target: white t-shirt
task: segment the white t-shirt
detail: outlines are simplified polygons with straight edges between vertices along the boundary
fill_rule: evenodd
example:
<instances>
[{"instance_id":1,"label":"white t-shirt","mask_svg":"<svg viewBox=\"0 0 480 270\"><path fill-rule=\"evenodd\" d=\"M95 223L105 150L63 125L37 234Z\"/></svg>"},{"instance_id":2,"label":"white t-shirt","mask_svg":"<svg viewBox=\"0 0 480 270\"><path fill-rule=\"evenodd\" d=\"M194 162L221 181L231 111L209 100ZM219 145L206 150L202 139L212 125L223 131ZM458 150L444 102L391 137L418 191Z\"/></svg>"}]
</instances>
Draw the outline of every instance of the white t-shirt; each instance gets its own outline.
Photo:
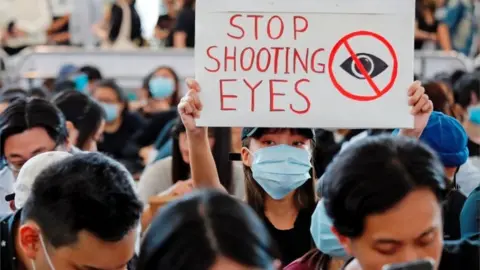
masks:
<instances>
[{"instance_id":1,"label":"white t-shirt","mask_svg":"<svg viewBox=\"0 0 480 270\"><path fill-rule=\"evenodd\" d=\"M12 213L12 211L10 207L10 203L5 200L5 196L9 195L13 193L14 193L14 185L15 179L13 174L9 168L7 167L6 167L0 171L0 216L7 215L11 213Z\"/></svg>"}]
</instances>

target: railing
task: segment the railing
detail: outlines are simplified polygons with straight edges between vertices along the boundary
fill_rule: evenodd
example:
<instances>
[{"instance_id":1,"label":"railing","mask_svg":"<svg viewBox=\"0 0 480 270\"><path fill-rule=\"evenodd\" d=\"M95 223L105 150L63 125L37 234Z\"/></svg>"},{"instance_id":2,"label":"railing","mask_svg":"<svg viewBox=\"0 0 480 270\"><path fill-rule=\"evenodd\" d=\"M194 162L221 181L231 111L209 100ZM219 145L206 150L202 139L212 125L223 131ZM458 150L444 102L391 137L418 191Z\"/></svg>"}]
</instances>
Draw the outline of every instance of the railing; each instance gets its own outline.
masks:
<instances>
[{"instance_id":1,"label":"railing","mask_svg":"<svg viewBox=\"0 0 480 270\"><path fill-rule=\"evenodd\" d=\"M72 64L77 66L90 65L97 66L107 78L114 78L118 80L119 84L126 88L133 89L141 86L141 80L150 72L160 66L170 66L177 72L182 79L194 76L194 55L193 50L164 49L160 50L141 49L133 51L112 51L97 49L85 49L70 47L39 46L31 49L26 49L14 58L8 58L4 52L0 51L0 60L4 60L8 73L9 80L36 79L55 78L61 67L66 64ZM453 52L429 51L416 51L414 62L415 75L422 79L429 79L441 72L451 73L456 70L463 70L469 72L480 66L480 56L473 60L461 54Z\"/></svg>"}]
</instances>

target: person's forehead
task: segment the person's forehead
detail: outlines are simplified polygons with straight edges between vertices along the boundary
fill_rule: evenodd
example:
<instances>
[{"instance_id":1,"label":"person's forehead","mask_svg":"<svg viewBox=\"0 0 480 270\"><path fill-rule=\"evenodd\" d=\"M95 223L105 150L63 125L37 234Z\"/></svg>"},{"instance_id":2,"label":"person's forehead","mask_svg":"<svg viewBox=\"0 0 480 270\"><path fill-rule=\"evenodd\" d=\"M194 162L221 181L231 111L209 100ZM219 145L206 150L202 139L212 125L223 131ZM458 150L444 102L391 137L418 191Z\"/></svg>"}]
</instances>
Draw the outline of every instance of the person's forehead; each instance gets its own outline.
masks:
<instances>
[{"instance_id":1,"label":"person's forehead","mask_svg":"<svg viewBox=\"0 0 480 270\"><path fill-rule=\"evenodd\" d=\"M4 145L5 157L12 153L18 154L25 153L30 154L31 152L43 147L48 148L54 147L55 143L48 133L44 128L40 127L34 127L23 132L9 136L5 141Z\"/></svg>"},{"instance_id":2,"label":"person's forehead","mask_svg":"<svg viewBox=\"0 0 480 270\"><path fill-rule=\"evenodd\" d=\"M94 97L97 98L102 98L117 99L117 95L115 91L112 89L108 87L99 87L95 90L94 95Z\"/></svg>"},{"instance_id":3,"label":"person's forehead","mask_svg":"<svg viewBox=\"0 0 480 270\"><path fill-rule=\"evenodd\" d=\"M135 253L136 230L133 230L121 240L116 242L109 242L103 241L87 232L83 231L78 234L78 241L72 246L58 248L55 254L70 265L80 267L86 266L98 269L118 269L128 263L133 257Z\"/></svg>"},{"instance_id":4,"label":"person's forehead","mask_svg":"<svg viewBox=\"0 0 480 270\"><path fill-rule=\"evenodd\" d=\"M385 238L403 240L408 240L416 238L433 227L439 228L442 224L441 207L432 191L425 189L420 189L409 193L405 198L392 208L380 214L371 215L366 218L363 236L367 239L373 240Z\"/></svg>"}]
</instances>

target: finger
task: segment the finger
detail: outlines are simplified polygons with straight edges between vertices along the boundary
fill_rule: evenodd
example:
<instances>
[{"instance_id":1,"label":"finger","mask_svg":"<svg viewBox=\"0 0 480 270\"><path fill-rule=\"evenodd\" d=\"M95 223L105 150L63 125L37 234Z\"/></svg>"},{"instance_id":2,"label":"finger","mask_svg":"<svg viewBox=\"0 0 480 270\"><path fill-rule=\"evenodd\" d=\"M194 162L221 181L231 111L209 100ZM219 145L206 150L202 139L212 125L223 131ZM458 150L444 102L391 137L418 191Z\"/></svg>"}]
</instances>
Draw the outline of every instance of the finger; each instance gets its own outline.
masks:
<instances>
[{"instance_id":1,"label":"finger","mask_svg":"<svg viewBox=\"0 0 480 270\"><path fill-rule=\"evenodd\" d=\"M409 87L408 92L408 96L412 96L419 87L421 87L421 82L417 80L418 81L413 82L411 86Z\"/></svg>"},{"instance_id":2,"label":"finger","mask_svg":"<svg viewBox=\"0 0 480 270\"><path fill-rule=\"evenodd\" d=\"M188 102L184 102L182 105L182 109L183 108L181 113L185 115L194 115L192 114L196 111L195 110L192 105Z\"/></svg>"},{"instance_id":3,"label":"finger","mask_svg":"<svg viewBox=\"0 0 480 270\"><path fill-rule=\"evenodd\" d=\"M191 97L193 98L193 102L195 106L198 110L202 110L203 109L203 105L198 94L196 92L192 92Z\"/></svg>"},{"instance_id":4,"label":"finger","mask_svg":"<svg viewBox=\"0 0 480 270\"><path fill-rule=\"evenodd\" d=\"M409 101L409 105L411 106L415 106L417 102L421 99L425 92L425 89L422 87L420 87L416 89L414 94L410 97Z\"/></svg>"},{"instance_id":5,"label":"finger","mask_svg":"<svg viewBox=\"0 0 480 270\"><path fill-rule=\"evenodd\" d=\"M188 88L194 90L196 92L200 92L200 86L197 81L191 78L188 78L186 81Z\"/></svg>"},{"instance_id":6,"label":"finger","mask_svg":"<svg viewBox=\"0 0 480 270\"><path fill-rule=\"evenodd\" d=\"M429 112L433 111L433 102L430 100L429 100L426 105L425 104L422 108L422 112L426 113Z\"/></svg>"},{"instance_id":7,"label":"finger","mask_svg":"<svg viewBox=\"0 0 480 270\"><path fill-rule=\"evenodd\" d=\"M428 104L428 102L429 100L427 95L423 95L418 102L417 102L412 110L412 113L415 114L419 113L426 104Z\"/></svg>"}]
</instances>

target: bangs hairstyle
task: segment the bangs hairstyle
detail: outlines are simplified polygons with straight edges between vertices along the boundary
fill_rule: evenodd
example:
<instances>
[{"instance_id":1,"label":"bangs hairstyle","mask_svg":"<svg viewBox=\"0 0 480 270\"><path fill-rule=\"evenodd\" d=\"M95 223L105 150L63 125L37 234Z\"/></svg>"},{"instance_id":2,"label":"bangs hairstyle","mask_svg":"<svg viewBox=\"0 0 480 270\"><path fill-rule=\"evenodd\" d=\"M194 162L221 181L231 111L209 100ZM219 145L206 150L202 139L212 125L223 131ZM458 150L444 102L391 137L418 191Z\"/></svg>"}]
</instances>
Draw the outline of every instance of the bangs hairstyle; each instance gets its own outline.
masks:
<instances>
[{"instance_id":1,"label":"bangs hairstyle","mask_svg":"<svg viewBox=\"0 0 480 270\"><path fill-rule=\"evenodd\" d=\"M264 202L267 194L255 180L251 168L247 166L243 165L245 179L246 201L260 216L264 215ZM312 209L316 206L316 196L314 190L314 179L317 177L314 169L313 153L312 156L312 168L310 172L311 178L306 181L303 185L296 189L294 197L296 207L300 210L305 208ZM309 138L312 136L311 130L305 129L281 128L259 128L253 135L247 138L242 141L242 146L246 148L250 147L251 138L258 140L265 134L278 134L289 130L294 135L300 135ZM315 144L314 140L311 140L311 148L313 152Z\"/></svg>"}]
</instances>

